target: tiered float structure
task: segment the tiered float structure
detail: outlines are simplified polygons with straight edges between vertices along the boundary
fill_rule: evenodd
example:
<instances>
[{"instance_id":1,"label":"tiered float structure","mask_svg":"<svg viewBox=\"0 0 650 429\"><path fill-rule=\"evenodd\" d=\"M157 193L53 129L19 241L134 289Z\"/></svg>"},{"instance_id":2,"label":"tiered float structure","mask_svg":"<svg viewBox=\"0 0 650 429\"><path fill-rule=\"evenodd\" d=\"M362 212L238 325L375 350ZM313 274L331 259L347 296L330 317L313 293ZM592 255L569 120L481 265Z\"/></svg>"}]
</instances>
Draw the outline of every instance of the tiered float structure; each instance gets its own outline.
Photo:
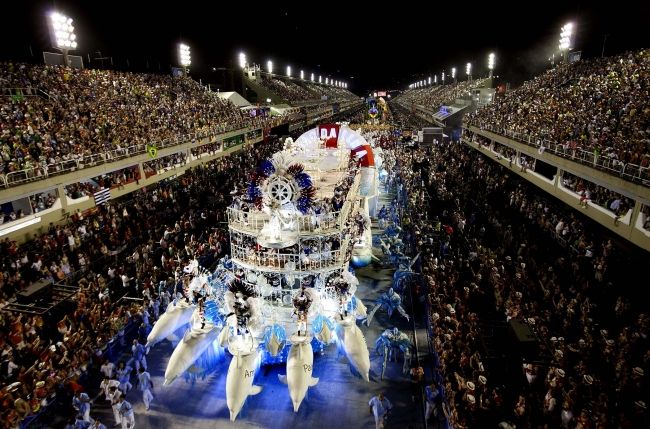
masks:
<instances>
[{"instance_id":1,"label":"tiered float structure","mask_svg":"<svg viewBox=\"0 0 650 429\"><path fill-rule=\"evenodd\" d=\"M170 358L165 376L166 385L190 368L221 355L226 347L233 357L228 372L226 385L228 406L234 421L248 395L257 393L262 389L253 385L253 376L260 363L287 362L287 375L281 379L289 385L289 392L296 412L309 386L315 386L318 380L312 377L313 350L322 351L327 344L336 340L362 378L368 381L369 357L366 342L356 323L356 317L365 315L365 306L353 296L358 282L349 268L367 265L370 261L372 244L368 209L376 188L373 151L361 135L345 126L323 125L304 134L294 142L287 138L284 149L257 167L244 194L236 196L227 214L231 243L231 258L223 261L214 273L203 272L196 264L185 269L194 277L184 285L185 298L175 300L156 324L148 340L153 344L189 322L190 327Z\"/></svg>"}]
</instances>

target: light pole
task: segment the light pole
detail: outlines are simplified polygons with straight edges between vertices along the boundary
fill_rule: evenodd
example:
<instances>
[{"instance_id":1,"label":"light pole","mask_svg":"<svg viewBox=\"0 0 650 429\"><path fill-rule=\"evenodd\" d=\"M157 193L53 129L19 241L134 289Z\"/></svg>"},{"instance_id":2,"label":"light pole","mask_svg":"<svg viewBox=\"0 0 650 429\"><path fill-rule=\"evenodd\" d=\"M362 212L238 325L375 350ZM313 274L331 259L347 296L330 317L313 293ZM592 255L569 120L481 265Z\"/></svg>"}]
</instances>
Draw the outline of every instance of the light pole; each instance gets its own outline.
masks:
<instances>
[{"instance_id":1,"label":"light pole","mask_svg":"<svg viewBox=\"0 0 650 429\"><path fill-rule=\"evenodd\" d=\"M569 22L562 27L560 36L559 45L559 50L563 53L563 57L565 62L567 61L568 52L571 48L572 42L572 37L574 33L574 27L573 23Z\"/></svg>"},{"instance_id":2,"label":"light pole","mask_svg":"<svg viewBox=\"0 0 650 429\"><path fill-rule=\"evenodd\" d=\"M310 75L311 79L310 78L311 82L314 82L315 81L315 77L314 73L311 73L311 77Z\"/></svg>"},{"instance_id":3,"label":"light pole","mask_svg":"<svg viewBox=\"0 0 650 429\"><path fill-rule=\"evenodd\" d=\"M466 65L466 73L468 77L468 79L471 83L472 78L471 75L471 68L472 66L470 62L469 61Z\"/></svg>"},{"instance_id":4,"label":"light pole","mask_svg":"<svg viewBox=\"0 0 650 429\"><path fill-rule=\"evenodd\" d=\"M73 22L72 18L57 12L52 12L49 16L49 24L52 41L55 48L59 49L62 53L65 66L70 66L68 55L68 51L76 49L77 45L76 36L72 22Z\"/></svg>"},{"instance_id":5,"label":"light pole","mask_svg":"<svg viewBox=\"0 0 650 429\"><path fill-rule=\"evenodd\" d=\"M452 67L451 71L452 75L451 73L452 80L453 80L455 84L456 82L456 68L454 67Z\"/></svg>"},{"instance_id":6,"label":"light pole","mask_svg":"<svg viewBox=\"0 0 650 429\"><path fill-rule=\"evenodd\" d=\"M246 56L243 52L240 52L239 57L239 66L243 69L245 69L247 65L247 61Z\"/></svg>"},{"instance_id":7,"label":"light pole","mask_svg":"<svg viewBox=\"0 0 650 429\"><path fill-rule=\"evenodd\" d=\"M301 70L300 73L300 79L303 80L304 80L304 70Z\"/></svg>"},{"instance_id":8,"label":"light pole","mask_svg":"<svg viewBox=\"0 0 650 429\"><path fill-rule=\"evenodd\" d=\"M291 66L288 65L286 71L286 73L287 77L291 77Z\"/></svg>"},{"instance_id":9,"label":"light pole","mask_svg":"<svg viewBox=\"0 0 650 429\"><path fill-rule=\"evenodd\" d=\"M179 61L181 66L183 67L185 74L187 74L188 70L188 68L191 64L191 62L190 47L184 43L180 43L179 46Z\"/></svg>"},{"instance_id":10,"label":"light pole","mask_svg":"<svg viewBox=\"0 0 650 429\"><path fill-rule=\"evenodd\" d=\"M267 63L267 70L270 75L274 74L273 73L273 62L270 60L268 60Z\"/></svg>"},{"instance_id":11,"label":"light pole","mask_svg":"<svg viewBox=\"0 0 650 429\"><path fill-rule=\"evenodd\" d=\"M493 70L495 66L495 55L494 53L490 53L488 56L488 64L489 74L489 78L492 78L493 76Z\"/></svg>"},{"instance_id":12,"label":"light pole","mask_svg":"<svg viewBox=\"0 0 650 429\"><path fill-rule=\"evenodd\" d=\"M442 82L443 86L444 85L445 79L445 73L443 70L441 78Z\"/></svg>"}]
</instances>

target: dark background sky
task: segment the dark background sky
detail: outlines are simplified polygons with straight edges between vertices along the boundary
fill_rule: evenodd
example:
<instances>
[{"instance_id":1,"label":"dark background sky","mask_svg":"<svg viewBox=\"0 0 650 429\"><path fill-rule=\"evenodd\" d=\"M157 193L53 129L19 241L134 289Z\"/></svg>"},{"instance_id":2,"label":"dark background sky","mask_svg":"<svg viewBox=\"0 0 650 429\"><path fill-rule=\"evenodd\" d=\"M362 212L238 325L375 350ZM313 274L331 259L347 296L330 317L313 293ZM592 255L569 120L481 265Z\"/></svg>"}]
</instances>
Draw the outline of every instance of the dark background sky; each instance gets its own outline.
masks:
<instances>
[{"instance_id":1,"label":"dark background sky","mask_svg":"<svg viewBox=\"0 0 650 429\"><path fill-rule=\"evenodd\" d=\"M211 1L199 2L103 1L50 0L46 1L7 1L1 6L2 13L0 59L39 61L50 43L45 20L47 12L55 8L73 17L79 40L78 54L95 56L96 51L113 58L115 68L125 69L129 59L129 69L138 71L167 72L177 61L177 43L182 40L192 47L192 74L209 83L212 67L229 67L236 63L239 50L246 52L249 60L265 66L267 59L273 59L275 71L283 74L287 64L291 64L294 75L303 67L308 77L311 72L348 81L352 90L359 93L372 89L402 89L414 81L455 67L464 78L464 65L471 60L475 76L487 74L487 52L494 51L497 55L496 73L515 84L548 66L548 56L557 49L560 27L570 19L578 25L574 48L583 51L583 56L600 56L606 33L605 55L650 46L650 1L611 2L575 1L518 2L510 5L487 1L476 4L456 1L419 3L395 2L380 7L379 2L301 2L297 4Z\"/></svg>"}]
</instances>

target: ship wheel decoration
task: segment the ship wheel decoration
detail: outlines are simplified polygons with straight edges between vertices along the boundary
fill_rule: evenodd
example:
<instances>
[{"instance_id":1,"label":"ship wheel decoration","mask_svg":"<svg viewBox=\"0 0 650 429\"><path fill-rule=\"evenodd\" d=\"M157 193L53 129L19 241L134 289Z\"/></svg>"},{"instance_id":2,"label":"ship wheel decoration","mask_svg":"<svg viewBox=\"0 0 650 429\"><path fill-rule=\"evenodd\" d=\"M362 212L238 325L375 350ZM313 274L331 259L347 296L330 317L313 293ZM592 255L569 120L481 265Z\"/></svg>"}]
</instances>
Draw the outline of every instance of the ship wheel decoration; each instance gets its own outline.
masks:
<instances>
[{"instance_id":1,"label":"ship wheel decoration","mask_svg":"<svg viewBox=\"0 0 650 429\"><path fill-rule=\"evenodd\" d=\"M312 179L304 170L304 166L298 163L291 163L289 157L280 152L273 157L262 162L252 177L248 189L248 195L258 209L265 207L277 209L282 208L292 207L305 214L312 205L315 194L315 189L312 184Z\"/></svg>"},{"instance_id":2,"label":"ship wheel decoration","mask_svg":"<svg viewBox=\"0 0 650 429\"><path fill-rule=\"evenodd\" d=\"M275 203L280 206L290 203L294 194L293 186L291 182L283 177L275 177L268 185L268 194L273 203Z\"/></svg>"}]
</instances>

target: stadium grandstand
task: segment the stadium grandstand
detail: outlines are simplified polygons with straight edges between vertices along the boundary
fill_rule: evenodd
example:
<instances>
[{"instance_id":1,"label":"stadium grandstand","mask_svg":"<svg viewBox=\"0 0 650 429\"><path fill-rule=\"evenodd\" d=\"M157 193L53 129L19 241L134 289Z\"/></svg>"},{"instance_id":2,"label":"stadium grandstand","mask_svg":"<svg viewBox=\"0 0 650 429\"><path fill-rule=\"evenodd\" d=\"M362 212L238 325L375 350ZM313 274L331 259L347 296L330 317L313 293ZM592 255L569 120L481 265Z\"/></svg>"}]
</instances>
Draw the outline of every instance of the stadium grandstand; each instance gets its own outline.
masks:
<instances>
[{"instance_id":1,"label":"stadium grandstand","mask_svg":"<svg viewBox=\"0 0 650 429\"><path fill-rule=\"evenodd\" d=\"M0 428L203 428L250 427L523 429L632 429L649 427L650 313L645 289L650 268L650 59L647 6L546 6L533 22L504 23L492 4L467 8L463 22L453 19L460 5L422 6L422 13L399 4L347 11L334 4L318 13L289 5L238 6L232 15L214 5L153 10L133 4L101 6L67 0L43 6L29 3L2 6L21 28L1 28L0 67Z\"/></svg>"}]
</instances>

